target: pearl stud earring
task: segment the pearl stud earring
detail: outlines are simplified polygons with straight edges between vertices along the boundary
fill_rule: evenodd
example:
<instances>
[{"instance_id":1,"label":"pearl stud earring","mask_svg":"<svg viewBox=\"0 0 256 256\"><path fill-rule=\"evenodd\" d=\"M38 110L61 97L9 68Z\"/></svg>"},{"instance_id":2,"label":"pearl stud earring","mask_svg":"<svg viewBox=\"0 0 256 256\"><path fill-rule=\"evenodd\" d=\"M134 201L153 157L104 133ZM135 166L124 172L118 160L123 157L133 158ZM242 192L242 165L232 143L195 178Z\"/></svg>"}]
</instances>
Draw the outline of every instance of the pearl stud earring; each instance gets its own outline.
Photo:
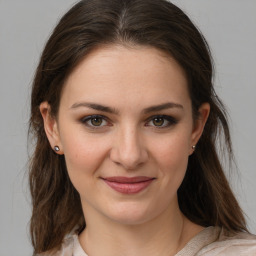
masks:
<instances>
[{"instance_id":1,"label":"pearl stud earring","mask_svg":"<svg viewBox=\"0 0 256 256\"><path fill-rule=\"evenodd\" d=\"M61 150L60 149L59 146L54 146L54 150L57 152Z\"/></svg>"}]
</instances>

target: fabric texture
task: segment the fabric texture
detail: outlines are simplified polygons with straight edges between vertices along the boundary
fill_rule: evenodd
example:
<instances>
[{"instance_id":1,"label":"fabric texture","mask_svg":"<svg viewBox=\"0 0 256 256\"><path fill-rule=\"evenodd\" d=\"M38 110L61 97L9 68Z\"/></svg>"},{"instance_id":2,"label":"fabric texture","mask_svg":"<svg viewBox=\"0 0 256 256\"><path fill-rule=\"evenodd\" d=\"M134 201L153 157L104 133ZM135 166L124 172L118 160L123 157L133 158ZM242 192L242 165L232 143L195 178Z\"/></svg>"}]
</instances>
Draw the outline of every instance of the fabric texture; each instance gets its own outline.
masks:
<instances>
[{"instance_id":1,"label":"fabric texture","mask_svg":"<svg viewBox=\"0 0 256 256\"><path fill-rule=\"evenodd\" d=\"M218 227L207 227L199 233L187 243L183 249L178 252L175 256L239 256L256 256L256 236L241 232L236 234L232 234L225 230ZM66 237L63 242L62 247L54 256L88 256L82 248L79 242L78 237L75 233Z\"/></svg>"}]
</instances>

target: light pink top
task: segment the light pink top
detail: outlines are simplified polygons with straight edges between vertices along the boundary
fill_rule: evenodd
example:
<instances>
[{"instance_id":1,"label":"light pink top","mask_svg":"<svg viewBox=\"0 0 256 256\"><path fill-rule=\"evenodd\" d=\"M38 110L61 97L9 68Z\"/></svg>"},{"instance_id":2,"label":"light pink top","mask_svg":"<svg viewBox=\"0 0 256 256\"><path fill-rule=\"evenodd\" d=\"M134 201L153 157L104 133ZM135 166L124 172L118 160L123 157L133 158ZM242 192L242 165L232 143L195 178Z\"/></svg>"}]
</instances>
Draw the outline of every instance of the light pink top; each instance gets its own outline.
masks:
<instances>
[{"instance_id":1,"label":"light pink top","mask_svg":"<svg viewBox=\"0 0 256 256\"><path fill-rule=\"evenodd\" d=\"M208 227L203 230L199 233L186 244L184 248L175 255L173 256L256 256L256 236L245 233L239 233L235 235L232 235L220 228L216 227ZM71 235L66 237L64 241L61 249L53 256L88 256L82 248L79 242L77 235Z\"/></svg>"}]
</instances>

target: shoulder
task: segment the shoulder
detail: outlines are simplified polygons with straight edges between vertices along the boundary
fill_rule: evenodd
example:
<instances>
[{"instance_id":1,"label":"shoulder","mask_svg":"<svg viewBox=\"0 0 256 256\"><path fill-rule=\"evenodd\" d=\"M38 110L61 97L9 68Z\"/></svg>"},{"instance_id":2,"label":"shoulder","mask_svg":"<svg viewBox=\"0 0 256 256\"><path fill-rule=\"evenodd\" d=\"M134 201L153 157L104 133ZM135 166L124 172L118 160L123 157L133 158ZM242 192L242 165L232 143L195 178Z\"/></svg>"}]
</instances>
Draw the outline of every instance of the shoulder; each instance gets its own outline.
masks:
<instances>
[{"instance_id":1,"label":"shoulder","mask_svg":"<svg viewBox=\"0 0 256 256\"><path fill-rule=\"evenodd\" d=\"M216 240L204 247L198 254L198 256L230 256L234 255L245 256L255 256L256 254L256 236L254 235L248 234L250 233L241 232L234 234L227 231L223 229L219 229L219 234Z\"/></svg>"},{"instance_id":2,"label":"shoulder","mask_svg":"<svg viewBox=\"0 0 256 256\"><path fill-rule=\"evenodd\" d=\"M73 254L74 243L75 239L75 235L72 235L70 234L66 236L63 241L60 248L59 247L58 251L49 251L35 255L38 256L72 256Z\"/></svg>"},{"instance_id":3,"label":"shoulder","mask_svg":"<svg viewBox=\"0 0 256 256\"><path fill-rule=\"evenodd\" d=\"M85 253L80 245L79 241L78 236L77 234L70 234L66 236L63 241L61 247L58 251L54 253L51 253L47 252L36 256L87 256L87 254Z\"/></svg>"},{"instance_id":4,"label":"shoulder","mask_svg":"<svg viewBox=\"0 0 256 256\"><path fill-rule=\"evenodd\" d=\"M235 234L225 230L224 228L210 226L206 228L199 233L187 243L185 247L174 256L238 256L236 255L243 256L256 256L256 236L251 234L247 233L240 232Z\"/></svg>"}]
</instances>

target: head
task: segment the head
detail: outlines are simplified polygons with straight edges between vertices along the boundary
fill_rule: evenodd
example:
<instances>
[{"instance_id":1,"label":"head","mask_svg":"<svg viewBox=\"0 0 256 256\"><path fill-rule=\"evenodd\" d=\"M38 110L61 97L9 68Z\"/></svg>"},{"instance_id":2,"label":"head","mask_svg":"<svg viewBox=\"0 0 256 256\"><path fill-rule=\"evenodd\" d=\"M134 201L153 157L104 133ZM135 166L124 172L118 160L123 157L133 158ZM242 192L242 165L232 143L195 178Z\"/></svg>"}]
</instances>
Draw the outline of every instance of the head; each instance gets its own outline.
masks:
<instances>
[{"instance_id":1,"label":"head","mask_svg":"<svg viewBox=\"0 0 256 256\"><path fill-rule=\"evenodd\" d=\"M192 221L202 226L219 225L235 231L245 229L244 219L239 207L230 189L222 169L216 150L216 142L220 129L224 131L228 152L232 153L228 126L224 108L214 90L212 82L213 70L212 62L209 48L203 36L184 13L176 6L164 0L96 0L90 1L84 0L75 5L59 22L48 41L42 54L36 73L33 85L31 104L31 130L34 134L36 141L35 152L31 162L30 175L30 182L33 204L33 213L31 221L31 233L36 252L42 252L59 246L64 235L71 231L77 224L81 230L86 224L83 216L80 196L70 180L65 154L55 154L45 132L43 116L45 110L56 124L61 114L61 107L72 79L84 63L95 60L96 55L105 51L108 56L117 52L122 53L130 62L132 53L145 60L146 56L158 57L176 67L177 72L182 77L186 95L189 104L192 128L203 118L203 124L192 141L197 144L195 152L189 150L184 175L177 190L179 206L184 215ZM233 209L237 212L236 216L231 216ZM140 160L144 157L142 153Z\"/></svg>"}]
</instances>

